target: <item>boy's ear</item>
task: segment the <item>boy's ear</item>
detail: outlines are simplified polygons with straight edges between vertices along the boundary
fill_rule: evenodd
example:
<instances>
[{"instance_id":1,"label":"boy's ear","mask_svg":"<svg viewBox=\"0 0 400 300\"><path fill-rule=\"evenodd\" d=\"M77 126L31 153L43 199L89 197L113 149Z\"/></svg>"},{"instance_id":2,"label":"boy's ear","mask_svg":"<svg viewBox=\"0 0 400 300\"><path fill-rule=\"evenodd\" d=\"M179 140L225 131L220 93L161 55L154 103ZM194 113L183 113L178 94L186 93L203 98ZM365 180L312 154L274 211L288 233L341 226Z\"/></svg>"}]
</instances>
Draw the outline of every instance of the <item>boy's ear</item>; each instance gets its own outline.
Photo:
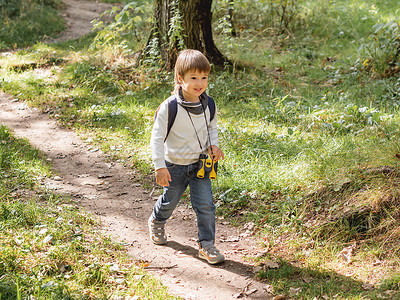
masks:
<instances>
[{"instance_id":1,"label":"boy's ear","mask_svg":"<svg viewBox=\"0 0 400 300\"><path fill-rule=\"evenodd\" d=\"M177 77L178 83L181 84L182 84L182 78L178 73Z\"/></svg>"}]
</instances>

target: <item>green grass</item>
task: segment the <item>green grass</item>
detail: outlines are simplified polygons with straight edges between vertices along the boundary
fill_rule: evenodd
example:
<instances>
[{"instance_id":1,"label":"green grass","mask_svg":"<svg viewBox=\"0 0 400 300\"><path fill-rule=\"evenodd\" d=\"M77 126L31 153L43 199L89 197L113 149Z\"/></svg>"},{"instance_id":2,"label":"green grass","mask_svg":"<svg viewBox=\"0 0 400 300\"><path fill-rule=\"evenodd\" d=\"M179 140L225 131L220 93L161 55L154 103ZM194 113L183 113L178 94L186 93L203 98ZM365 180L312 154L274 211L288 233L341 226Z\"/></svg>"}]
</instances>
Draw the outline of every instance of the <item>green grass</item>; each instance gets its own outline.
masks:
<instances>
[{"instance_id":1,"label":"green grass","mask_svg":"<svg viewBox=\"0 0 400 300\"><path fill-rule=\"evenodd\" d=\"M21 140L15 139L5 127L1 126L0 131L0 191L1 199L4 200L19 189L29 188L30 189L35 189L40 180L50 174L49 166L43 163L40 157L38 150L32 149L27 140Z\"/></svg>"},{"instance_id":2,"label":"green grass","mask_svg":"<svg viewBox=\"0 0 400 300\"><path fill-rule=\"evenodd\" d=\"M225 161L220 163L218 180L214 186L219 214L237 224L255 222L257 233L272 257L278 258L285 262L275 276L272 271L259 276L271 281L278 292L290 294L288 282L300 273L315 279L309 283L295 281L304 291L292 297L301 298L339 295L345 299L376 298L387 290L398 290L399 243L398 176L394 173L385 173L381 167L397 170L399 166L399 101L400 81L384 72L380 75L362 65L365 60L379 60L358 49L363 45L369 45L375 24L389 22L395 18L394 12L400 8L395 0L380 3L373 1L314 1L300 2L296 23L286 31L273 28L265 1L237 1L236 23L241 33L235 38L224 35L220 29L215 34L217 45L235 64L234 68L212 72L208 92L217 102L221 145L226 155ZM2 60L0 88L42 109L95 144L112 157L141 171L144 180L152 176L149 146L154 110L172 91L173 75L150 64L137 66L131 56L132 49L140 48L146 40L126 41L109 28L98 37L112 37L112 43L102 45L92 34L78 41L51 45L40 44ZM341 249L357 241L353 264L344 264L336 257ZM149 29L148 23L141 17L135 32ZM382 289L365 291L361 285L367 281ZM38 76L37 67L44 68L51 76ZM350 287L341 293L341 285ZM214 14L221 16L222 8ZM288 261L298 263L294 268ZM94 50L101 45L101 52ZM385 262L377 265L377 259ZM151 10L142 10L151 15Z\"/></svg>"},{"instance_id":3,"label":"green grass","mask_svg":"<svg viewBox=\"0 0 400 300\"><path fill-rule=\"evenodd\" d=\"M32 1L24 0L16 0L14 1L2 1L0 4L0 50L13 49L30 46L38 41L42 40L47 36L54 36L65 28L63 19L58 16L58 10L61 6L61 2L57 0L42 1L36 0Z\"/></svg>"},{"instance_id":4,"label":"green grass","mask_svg":"<svg viewBox=\"0 0 400 300\"><path fill-rule=\"evenodd\" d=\"M331 300L339 296L343 299L363 299L365 293L361 287L361 283L349 278L337 274L333 272L329 272L325 270L321 270L317 267L301 268L295 266L285 261L281 261L279 269L268 269L259 273L259 276L268 281L274 288L274 292L278 294L287 294L300 299L313 299L314 297L321 296Z\"/></svg>"},{"instance_id":5,"label":"green grass","mask_svg":"<svg viewBox=\"0 0 400 300\"><path fill-rule=\"evenodd\" d=\"M108 299L119 296L137 296L141 299L177 299L168 295L165 288L160 283L145 272L146 262L136 261L128 256L124 244L115 242L101 233L99 223L70 200L57 195L46 189L45 178L51 176L51 170L37 150L30 147L27 141L14 138L6 127L0 125L0 275L0 299L24 299L32 297L36 299Z\"/></svg>"}]
</instances>

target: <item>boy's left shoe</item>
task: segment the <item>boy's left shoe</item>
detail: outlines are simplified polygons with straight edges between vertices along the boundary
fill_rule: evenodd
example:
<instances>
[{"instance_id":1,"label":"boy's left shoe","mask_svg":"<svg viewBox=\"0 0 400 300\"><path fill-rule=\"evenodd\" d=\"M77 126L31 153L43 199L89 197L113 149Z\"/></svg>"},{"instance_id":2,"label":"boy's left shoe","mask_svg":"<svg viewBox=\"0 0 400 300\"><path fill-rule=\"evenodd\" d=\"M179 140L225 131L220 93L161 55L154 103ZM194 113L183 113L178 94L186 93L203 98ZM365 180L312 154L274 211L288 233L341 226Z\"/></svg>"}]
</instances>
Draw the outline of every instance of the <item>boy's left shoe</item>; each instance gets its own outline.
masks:
<instances>
[{"instance_id":1,"label":"boy's left shoe","mask_svg":"<svg viewBox=\"0 0 400 300\"><path fill-rule=\"evenodd\" d=\"M211 245L203 247L200 245L199 244L200 249L199 250L199 258L207 260L209 264L216 264L221 263L225 261L225 258L219 251L215 246L216 245Z\"/></svg>"},{"instance_id":2,"label":"boy's left shoe","mask_svg":"<svg viewBox=\"0 0 400 300\"><path fill-rule=\"evenodd\" d=\"M150 218L148 220L148 225L149 229L150 237L153 243L157 245L163 245L167 244L167 238L165 233L164 224L156 224L153 222L155 221Z\"/></svg>"}]
</instances>

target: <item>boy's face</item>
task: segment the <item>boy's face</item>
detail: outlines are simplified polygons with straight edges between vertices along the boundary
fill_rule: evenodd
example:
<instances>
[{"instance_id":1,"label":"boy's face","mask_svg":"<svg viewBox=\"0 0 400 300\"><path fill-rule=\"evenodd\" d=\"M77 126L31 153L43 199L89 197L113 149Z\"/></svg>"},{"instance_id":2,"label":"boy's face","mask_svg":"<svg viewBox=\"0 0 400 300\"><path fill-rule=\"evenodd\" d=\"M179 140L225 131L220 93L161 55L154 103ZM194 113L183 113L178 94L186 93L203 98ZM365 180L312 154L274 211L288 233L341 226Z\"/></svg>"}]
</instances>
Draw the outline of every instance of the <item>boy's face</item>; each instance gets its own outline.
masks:
<instances>
[{"instance_id":1,"label":"boy's face","mask_svg":"<svg viewBox=\"0 0 400 300\"><path fill-rule=\"evenodd\" d=\"M208 73L200 72L197 70L189 70L183 77L178 74L178 80L182 87L183 96L186 101L195 102L199 102L199 96L206 90L208 83Z\"/></svg>"}]
</instances>

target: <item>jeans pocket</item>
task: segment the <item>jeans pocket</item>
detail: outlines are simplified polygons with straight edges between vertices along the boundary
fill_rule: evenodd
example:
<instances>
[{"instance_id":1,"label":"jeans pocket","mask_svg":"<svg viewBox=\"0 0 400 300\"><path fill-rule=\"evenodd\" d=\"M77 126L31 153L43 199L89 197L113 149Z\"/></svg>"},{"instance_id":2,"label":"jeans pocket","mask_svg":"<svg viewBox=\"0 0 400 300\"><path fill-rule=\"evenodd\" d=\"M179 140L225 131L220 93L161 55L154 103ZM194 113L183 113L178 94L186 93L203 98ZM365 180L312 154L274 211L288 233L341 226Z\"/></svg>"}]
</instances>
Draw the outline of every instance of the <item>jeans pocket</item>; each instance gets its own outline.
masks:
<instances>
[{"instance_id":1,"label":"jeans pocket","mask_svg":"<svg viewBox=\"0 0 400 300\"><path fill-rule=\"evenodd\" d=\"M175 167L176 165L167 161L165 161L166 163L166 167L169 169L171 169Z\"/></svg>"}]
</instances>

